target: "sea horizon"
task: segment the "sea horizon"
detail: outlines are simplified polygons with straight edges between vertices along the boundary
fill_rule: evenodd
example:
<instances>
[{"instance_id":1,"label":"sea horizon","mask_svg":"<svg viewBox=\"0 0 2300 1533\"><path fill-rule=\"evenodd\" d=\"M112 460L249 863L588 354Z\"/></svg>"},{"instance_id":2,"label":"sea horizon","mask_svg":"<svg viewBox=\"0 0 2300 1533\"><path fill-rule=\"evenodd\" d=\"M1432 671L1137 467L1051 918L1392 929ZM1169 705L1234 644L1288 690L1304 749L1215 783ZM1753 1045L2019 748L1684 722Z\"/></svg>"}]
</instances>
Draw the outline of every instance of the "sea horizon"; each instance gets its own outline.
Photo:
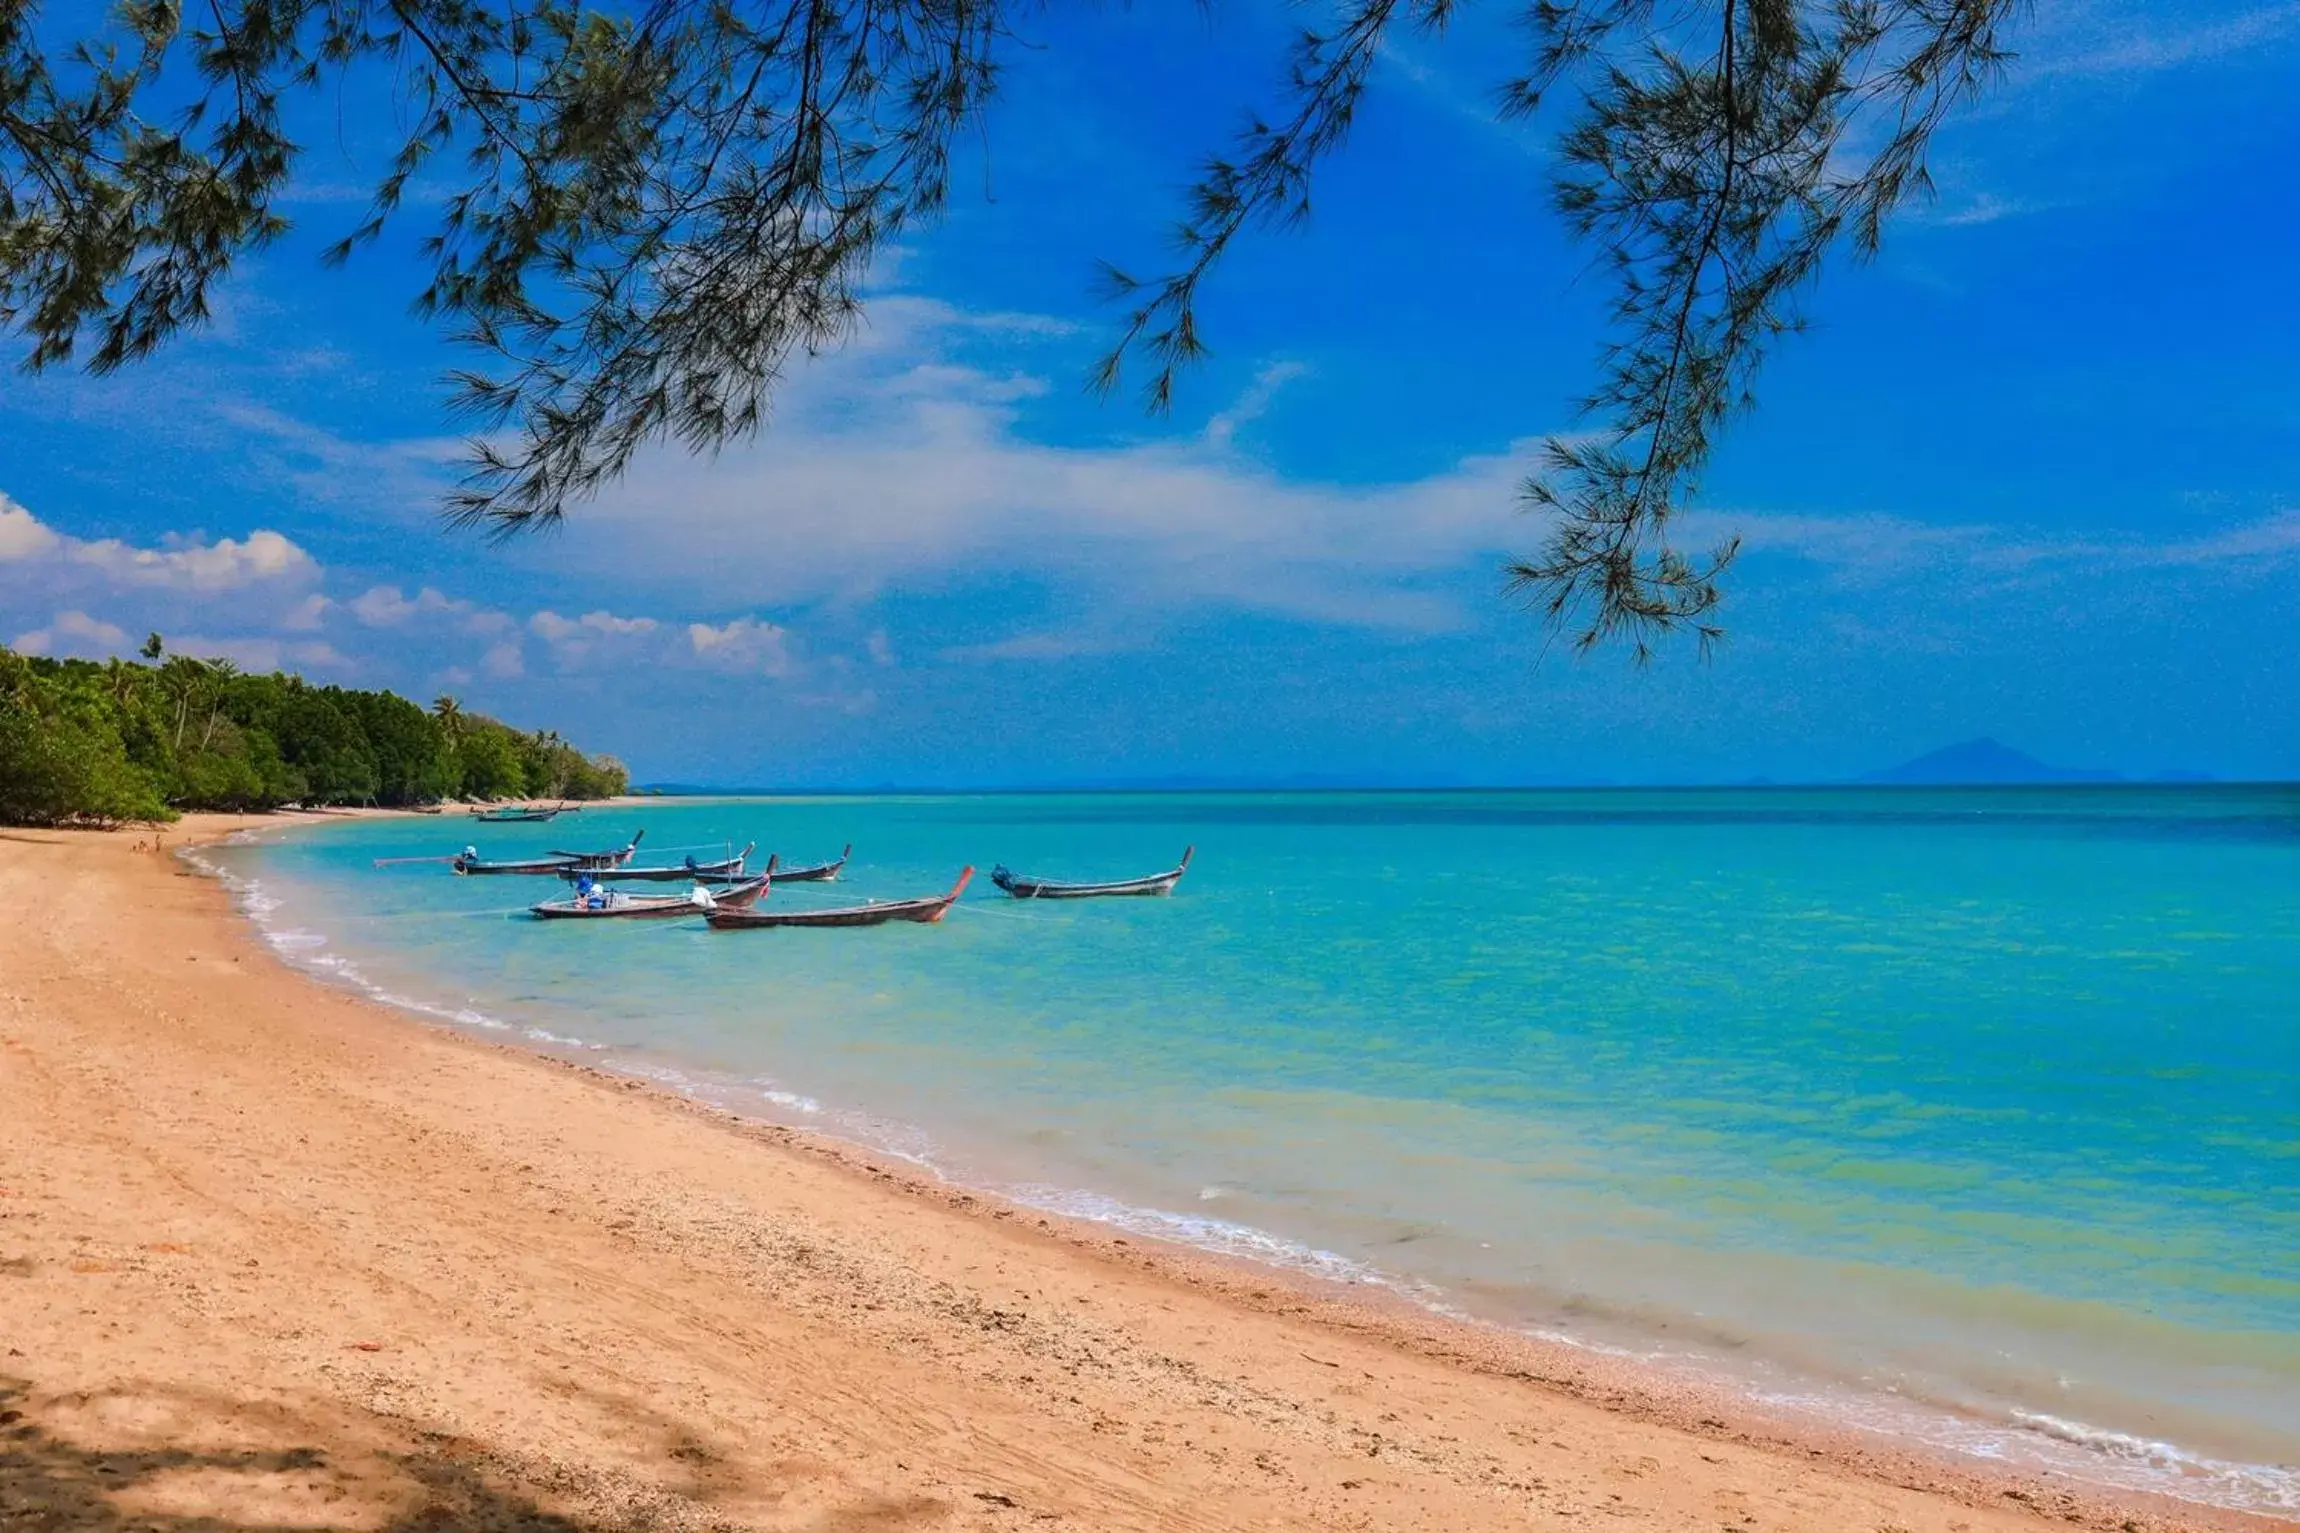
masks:
<instances>
[{"instance_id":1,"label":"sea horizon","mask_svg":"<svg viewBox=\"0 0 2300 1533\"><path fill-rule=\"evenodd\" d=\"M210 854L284 958L438 1020L652 1078L736 1111L827 1131L1022 1203L1391 1292L1438 1309L1731 1382L1757 1399L1926 1446L2259 1511L2300 1507L2300 1294L2272 1254L2300 1216L2272 1169L2300 1148L2288 1108L2294 1053L2275 995L2289 992L2300 801L2284 786L2112 784L1947 788L1776 785L1815 800L1784 817L1773 787L1639 787L1636 810L1569 802L1611 788L1356 790L1133 790L669 797L639 806L651 854L754 838L798 861L857 843L847 884L777 889L791 903L919 894L1002 846L1053 875L1146 873L1194 842L1199 859L1173 899L1078 907L1021 906L978 884L944 927L718 937L694 928L551 931L516 914L541 882L367 866L448 839L439 820L365 820ZM567 842L566 823L485 829L490 856Z\"/></svg>"}]
</instances>

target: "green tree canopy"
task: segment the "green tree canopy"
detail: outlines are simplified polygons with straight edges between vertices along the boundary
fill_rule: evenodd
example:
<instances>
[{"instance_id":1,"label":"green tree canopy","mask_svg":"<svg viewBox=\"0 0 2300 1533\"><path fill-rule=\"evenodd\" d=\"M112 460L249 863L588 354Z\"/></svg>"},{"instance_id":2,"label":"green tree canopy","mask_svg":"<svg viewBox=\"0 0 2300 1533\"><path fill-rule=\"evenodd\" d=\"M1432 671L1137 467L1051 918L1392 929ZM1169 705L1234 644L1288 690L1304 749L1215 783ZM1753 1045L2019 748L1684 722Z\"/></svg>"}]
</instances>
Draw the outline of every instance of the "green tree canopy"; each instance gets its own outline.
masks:
<instances>
[{"instance_id":1,"label":"green tree canopy","mask_svg":"<svg viewBox=\"0 0 2300 1533\"><path fill-rule=\"evenodd\" d=\"M226 663L175 655L159 666L24 657L0 647L0 823L103 823L168 817L175 809L263 810L294 802L426 805L464 792L487 797L524 795L542 780L556 797L599 799L627 791L627 774L612 758L586 756L554 733L525 735L489 718L448 710L459 722L455 732L411 702L389 693L312 686L288 675L239 675Z\"/></svg>"}]
</instances>

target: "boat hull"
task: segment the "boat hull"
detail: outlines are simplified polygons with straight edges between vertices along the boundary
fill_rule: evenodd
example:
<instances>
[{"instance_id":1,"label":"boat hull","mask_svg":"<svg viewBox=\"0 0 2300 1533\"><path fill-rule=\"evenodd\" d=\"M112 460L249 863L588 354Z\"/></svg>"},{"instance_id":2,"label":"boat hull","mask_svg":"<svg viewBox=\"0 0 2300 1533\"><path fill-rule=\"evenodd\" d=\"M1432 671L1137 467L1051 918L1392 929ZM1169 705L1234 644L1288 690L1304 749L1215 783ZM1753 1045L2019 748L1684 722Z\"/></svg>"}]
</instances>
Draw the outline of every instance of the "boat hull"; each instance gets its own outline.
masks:
<instances>
[{"instance_id":1,"label":"boat hull","mask_svg":"<svg viewBox=\"0 0 2300 1533\"><path fill-rule=\"evenodd\" d=\"M457 858L451 865L458 874L469 876L499 876L512 875L545 876L567 871L581 871L579 863L564 859L548 859L502 862L468 861Z\"/></svg>"},{"instance_id":2,"label":"boat hull","mask_svg":"<svg viewBox=\"0 0 2300 1533\"><path fill-rule=\"evenodd\" d=\"M583 853L554 850L543 857L491 862L474 858L456 857L449 863L453 871L464 876L491 876L512 875L547 876L564 873L601 872L619 868L634 855L644 834L643 829L623 848L605 852Z\"/></svg>"},{"instance_id":3,"label":"boat hull","mask_svg":"<svg viewBox=\"0 0 2300 1533\"><path fill-rule=\"evenodd\" d=\"M744 868L753 847L746 847L741 855L715 862L674 866L639 868L620 866L611 871L616 882L691 882L736 884L746 881ZM561 877L571 880L590 870L572 865L562 870ZM769 866L778 882L787 876L775 870L771 859Z\"/></svg>"},{"instance_id":4,"label":"boat hull","mask_svg":"<svg viewBox=\"0 0 2300 1533\"><path fill-rule=\"evenodd\" d=\"M851 844L849 844L838 859L821 864L785 870L778 869L774 879L780 883L830 881L836 880L851 856Z\"/></svg>"},{"instance_id":5,"label":"boat hull","mask_svg":"<svg viewBox=\"0 0 2300 1533\"><path fill-rule=\"evenodd\" d=\"M740 909L711 911L706 917L713 931L778 928L835 928L875 926L897 922L938 924L964 891L974 871L970 866L963 871L951 891L941 896L818 910L774 910Z\"/></svg>"},{"instance_id":6,"label":"boat hull","mask_svg":"<svg viewBox=\"0 0 2300 1533\"><path fill-rule=\"evenodd\" d=\"M717 895L714 907L697 906L689 896L672 895L627 897L623 903L593 909L574 899L542 902L531 907L531 913L539 919L669 919L706 914L709 909L746 909L764 895L769 882L760 876Z\"/></svg>"},{"instance_id":7,"label":"boat hull","mask_svg":"<svg viewBox=\"0 0 2300 1533\"><path fill-rule=\"evenodd\" d=\"M1132 879L1090 883L1035 879L1016 874L1003 867L995 868L991 878L997 886L1017 899L1073 899L1119 897L1153 897L1169 895L1188 868L1195 848L1186 848L1178 866L1166 872Z\"/></svg>"}]
</instances>

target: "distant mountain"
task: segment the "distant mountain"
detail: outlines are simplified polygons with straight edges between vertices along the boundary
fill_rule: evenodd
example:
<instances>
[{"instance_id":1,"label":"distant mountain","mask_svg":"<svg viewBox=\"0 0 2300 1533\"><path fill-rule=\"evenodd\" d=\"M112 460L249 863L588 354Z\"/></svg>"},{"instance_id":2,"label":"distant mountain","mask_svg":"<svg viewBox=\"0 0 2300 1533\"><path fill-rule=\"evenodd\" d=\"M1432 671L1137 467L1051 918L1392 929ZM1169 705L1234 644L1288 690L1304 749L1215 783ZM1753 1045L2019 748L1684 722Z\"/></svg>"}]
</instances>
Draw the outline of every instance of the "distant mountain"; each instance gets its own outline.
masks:
<instances>
[{"instance_id":1,"label":"distant mountain","mask_svg":"<svg viewBox=\"0 0 2300 1533\"><path fill-rule=\"evenodd\" d=\"M1864 775L1859 782L1881 785L1985 785L2039 783L2095 783L2124 781L2123 774L2112 771L2057 767L1988 737L1947 746L1886 769Z\"/></svg>"}]
</instances>

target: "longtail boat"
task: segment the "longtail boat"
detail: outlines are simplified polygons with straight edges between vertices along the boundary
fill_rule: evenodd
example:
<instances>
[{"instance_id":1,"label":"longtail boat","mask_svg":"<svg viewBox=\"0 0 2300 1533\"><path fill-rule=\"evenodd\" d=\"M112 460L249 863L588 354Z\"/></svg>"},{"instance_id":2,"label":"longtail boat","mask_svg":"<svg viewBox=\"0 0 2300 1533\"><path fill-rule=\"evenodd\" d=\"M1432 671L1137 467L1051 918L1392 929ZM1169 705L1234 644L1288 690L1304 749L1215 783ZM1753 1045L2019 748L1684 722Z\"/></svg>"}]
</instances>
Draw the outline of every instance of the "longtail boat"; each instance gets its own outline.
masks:
<instances>
[{"instance_id":1,"label":"longtail boat","mask_svg":"<svg viewBox=\"0 0 2300 1533\"><path fill-rule=\"evenodd\" d=\"M782 870L775 874L776 881L784 883L797 882L831 881L836 879L851 855L851 843L842 849L842 853L836 860L815 865Z\"/></svg>"},{"instance_id":2,"label":"longtail boat","mask_svg":"<svg viewBox=\"0 0 2300 1533\"><path fill-rule=\"evenodd\" d=\"M1131 879L1095 883L1063 882L1032 878L1013 873L1002 865L994 868L991 878L996 885L1018 899L1062 899L1133 896L1161 896L1169 894L1188 868L1195 846L1186 848L1177 866L1165 872Z\"/></svg>"},{"instance_id":3,"label":"longtail boat","mask_svg":"<svg viewBox=\"0 0 2300 1533\"><path fill-rule=\"evenodd\" d=\"M944 895L833 908L765 910L753 909L723 909L707 912L706 919L714 931L774 927L845 927L872 926L898 921L928 924L940 922L968 884L975 870L970 866L964 869L950 891Z\"/></svg>"},{"instance_id":4,"label":"longtail boat","mask_svg":"<svg viewBox=\"0 0 2300 1533\"><path fill-rule=\"evenodd\" d=\"M554 851L542 857L496 861L480 860L474 848L468 847L449 862L454 872L466 875L555 875L563 870L600 871L618 868L632 857L644 833L642 829L621 849L592 853Z\"/></svg>"},{"instance_id":5,"label":"longtail boat","mask_svg":"<svg viewBox=\"0 0 2300 1533\"><path fill-rule=\"evenodd\" d=\"M740 854L714 862L698 862L691 856L676 866L637 867L622 866L612 869L615 881L675 882L689 880L701 883L737 883L743 881L746 860L756 846L752 842ZM560 876L571 881L588 870L576 865L568 865L559 870ZM779 882L789 875L774 873ZM769 867L773 870L774 862L771 857Z\"/></svg>"},{"instance_id":6,"label":"longtail boat","mask_svg":"<svg viewBox=\"0 0 2300 1533\"><path fill-rule=\"evenodd\" d=\"M584 896L541 902L530 907L532 914L541 919L666 918L707 914L713 909L747 909L767 892L770 877L764 873L714 894L698 883L688 894L633 894L617 889L599 890L600 904Z\"/></svg>"},{"instance_id":7,"label":"longtail boat","mask_svg":"<svg viewBox=\"0 0 2300 1533\"><path fill-rule=\"evenodd\" d=\"M547 822L563 811L550 807L517 806L497 809L474 809L469 812L476 822L490 824Z\"/></svg>"},{"instance_id":8,"label":"longtail boat","mask_svg":"<svg viewBox=\"0 0 2300 1533\"><path fill-rule=\"evenodd\" d=\"M594 869L622 868L635 853L644 835L644 829L635 832L631 840L623 848L591 853L571 852L555 848L549 855L558 858L569 859L581 868Z\"/></svg>"}]
</instances>

